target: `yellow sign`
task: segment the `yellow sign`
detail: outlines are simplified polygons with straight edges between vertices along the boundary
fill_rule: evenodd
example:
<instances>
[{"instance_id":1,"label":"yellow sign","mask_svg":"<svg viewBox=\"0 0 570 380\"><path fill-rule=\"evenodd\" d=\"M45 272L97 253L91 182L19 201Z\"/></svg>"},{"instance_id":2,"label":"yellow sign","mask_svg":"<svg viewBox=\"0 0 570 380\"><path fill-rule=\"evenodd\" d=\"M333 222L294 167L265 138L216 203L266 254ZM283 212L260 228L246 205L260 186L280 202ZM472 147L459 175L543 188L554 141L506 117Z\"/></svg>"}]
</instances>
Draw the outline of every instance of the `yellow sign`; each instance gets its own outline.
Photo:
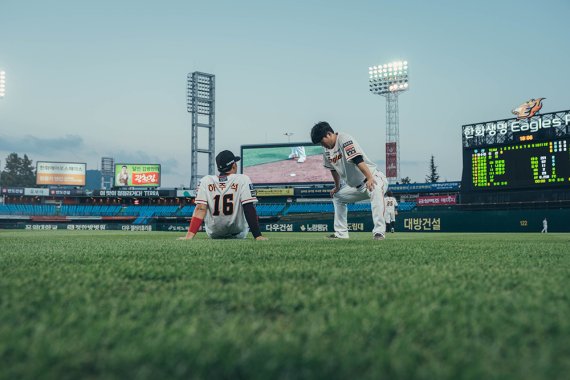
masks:
<instances>
[{"instance_id":1,"label":"yellow sign","mask_svg":"<svg viewBox=\"0 0 570 380\"><path fill-rule=\"evenodd\" d=\"M272 188L268 189L256 189L256 190L257 197L261 197L280 196L293 196L294 194L294 189L292 188Z\"/></svg>"}]
</instances>

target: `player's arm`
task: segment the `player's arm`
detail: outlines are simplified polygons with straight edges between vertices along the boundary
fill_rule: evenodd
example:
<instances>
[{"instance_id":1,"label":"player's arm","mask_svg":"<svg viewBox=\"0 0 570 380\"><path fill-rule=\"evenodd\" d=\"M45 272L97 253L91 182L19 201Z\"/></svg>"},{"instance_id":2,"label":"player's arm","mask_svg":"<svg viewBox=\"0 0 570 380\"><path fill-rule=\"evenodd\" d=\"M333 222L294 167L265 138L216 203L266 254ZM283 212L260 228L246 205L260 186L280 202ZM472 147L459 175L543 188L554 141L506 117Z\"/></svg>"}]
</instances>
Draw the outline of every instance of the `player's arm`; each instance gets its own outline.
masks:
<instances>
[{"instance_id":1,"label":"player's arm","mask_svg":"<svg viewBox=\"0 0 570 380\"><path fill-rule=\"evenodd\" d=\"M351 159L352 162L357 165L358 168L366 178L366 186L369 191L373 190L376 184L376 182L368 166L364 161L362 155L357 155Z\"/></svg>"},{"instance_id":2,"label":"player's arm","mask_svg":"<svg viewBox=\"0 0 570 380\"><path fill-rule=\"evenodd\" d=\"M333 178L335 186L334 187L331 191L330 193L331 197L337 192L340 190L340 176L336 170L332 170L331 168L331 174Z\"/></svg>"},{"instance_id":3,"label":"player's arm","mask_svg":"<svg viewBox=\"0 0 570 380\"><path fill-rule=\"evenodd\" d=\"M207 205L203 204L197 204L194 210L193 214L188 231L185 237L180 237L179 240L190 240L195 236L199 229L207 212Z\"/></svg>"},{"instance_id":4,"label":"player's arm","mask_svg":"<svg viewBox=\"0 0 570 380\"><path fill-rule=\"evenodd\" d=\"M244 214L249 227L255 240L267 240L267 238L262 236L259 225L258 218L255 206L254 206L253 202L249 202L251 203L246 203L242 205Z\"/></svg>"}]
</instances>

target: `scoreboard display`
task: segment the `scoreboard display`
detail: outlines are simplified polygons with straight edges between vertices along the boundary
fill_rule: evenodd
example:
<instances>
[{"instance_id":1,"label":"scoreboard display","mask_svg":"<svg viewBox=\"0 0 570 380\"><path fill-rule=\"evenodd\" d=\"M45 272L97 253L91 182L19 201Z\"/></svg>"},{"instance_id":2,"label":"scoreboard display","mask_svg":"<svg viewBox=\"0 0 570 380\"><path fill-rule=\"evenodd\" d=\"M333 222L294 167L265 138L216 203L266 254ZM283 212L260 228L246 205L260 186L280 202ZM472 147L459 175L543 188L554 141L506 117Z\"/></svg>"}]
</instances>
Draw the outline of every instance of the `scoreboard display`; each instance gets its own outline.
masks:
<instances>
[{"instance_id":1,"label":"scoreboard display","mask_svg":"<svg viewBox=\"0 0 570 380\"><path fill-rule=\"evenodd\" d=\"M518 142L482 147L469 147L463 149L463 170L462 189L467 191L510 189L536 189L566 186L570 185L570 138L566 138L547 141L533 141L531 135L527 138L521 136Z\"/></svg>"}]
</instances>

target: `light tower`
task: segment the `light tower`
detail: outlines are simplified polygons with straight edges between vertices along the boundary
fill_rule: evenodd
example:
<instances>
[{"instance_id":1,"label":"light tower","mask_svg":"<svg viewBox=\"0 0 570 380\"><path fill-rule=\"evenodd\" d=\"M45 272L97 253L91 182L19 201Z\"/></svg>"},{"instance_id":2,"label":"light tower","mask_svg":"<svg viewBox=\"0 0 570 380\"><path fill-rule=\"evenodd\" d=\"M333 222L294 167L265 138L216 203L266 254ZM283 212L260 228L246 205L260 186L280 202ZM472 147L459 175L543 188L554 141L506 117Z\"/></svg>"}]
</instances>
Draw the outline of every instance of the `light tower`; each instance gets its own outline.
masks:
<instances>
[{"instance_id":1,"label":"light tower","mask_svg":"<svg viewBox=\"0 0 570 380\"><path fill-rule=\"evenodd\" d=\"M399 119L398 102L398 95L402 92L407 90L409 86L408 81L408 61L396 61L386 64L369 67L369 85L370 91L374 94L380 95L386 97L386 177L390 183L395 183L400 175Z\"/></svg>"},{"instance_id":2,"label":"light tower","mask_svg":"<svg viewBox=\"0 0 570 380\"><path fill-rule=\"evenodd\" d=\"M286 132L282 134L286 136L287 136L288 140L288 142L289 144L291 140L291 136L295 134L292 132Z\"/></svg>"},{"instance_id":3,"label":"light tower","mask_svg":"<svg viewBox=\"0 0 570 380\"><path fill-rule=\"evenodd\" d=\"M215 174L214 156L215 154L215 75L199 72L194 72L187 75L187 111L192 114L191 171L190 188L195 189L201 176L198 175L198 153L208 154L208 174ZM198 128L204 128L208 130L208 144L207 148L198 148Z\"/></svg>"},{"instance_id":4,"label":"light tower","mask_svg":"<svg viewBox=\"0 0 570 380\"><path fill-rule=\"evenodd\" d=\"M5 71L1 70L0 71L0 99L4 98L5 94L5 89L6 75Z\"/></svg>"}]
</instances>

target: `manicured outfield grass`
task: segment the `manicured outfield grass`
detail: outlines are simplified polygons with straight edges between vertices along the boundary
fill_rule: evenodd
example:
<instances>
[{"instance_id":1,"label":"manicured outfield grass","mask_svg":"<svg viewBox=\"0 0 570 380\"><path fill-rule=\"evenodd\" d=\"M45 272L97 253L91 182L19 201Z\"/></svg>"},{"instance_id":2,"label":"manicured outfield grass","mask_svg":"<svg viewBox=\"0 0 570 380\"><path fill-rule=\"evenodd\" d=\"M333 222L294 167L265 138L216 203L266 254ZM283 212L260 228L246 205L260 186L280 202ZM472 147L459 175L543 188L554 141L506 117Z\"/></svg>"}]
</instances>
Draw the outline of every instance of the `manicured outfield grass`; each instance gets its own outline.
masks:
<instances>
[{"instance_id":1,"label":"manicured outfield grass","mask_svg":"<svg viewBox=\"0 0 570 380\"><path fill-rule=\"evenodd\" d=\"M567 379L570 373L570 234L392 234L387 241L372 241L370 234L354 234L350 241L325 241L322 234L268 234L270 241L212 241L201 238L194 241L175 241L176 233L47 231L43 232L0 231L0 377L4 379L65 379L98 378L112 379L205 378L297 379L302 378L341 379Z\"/></svg>"}]
</instances>

